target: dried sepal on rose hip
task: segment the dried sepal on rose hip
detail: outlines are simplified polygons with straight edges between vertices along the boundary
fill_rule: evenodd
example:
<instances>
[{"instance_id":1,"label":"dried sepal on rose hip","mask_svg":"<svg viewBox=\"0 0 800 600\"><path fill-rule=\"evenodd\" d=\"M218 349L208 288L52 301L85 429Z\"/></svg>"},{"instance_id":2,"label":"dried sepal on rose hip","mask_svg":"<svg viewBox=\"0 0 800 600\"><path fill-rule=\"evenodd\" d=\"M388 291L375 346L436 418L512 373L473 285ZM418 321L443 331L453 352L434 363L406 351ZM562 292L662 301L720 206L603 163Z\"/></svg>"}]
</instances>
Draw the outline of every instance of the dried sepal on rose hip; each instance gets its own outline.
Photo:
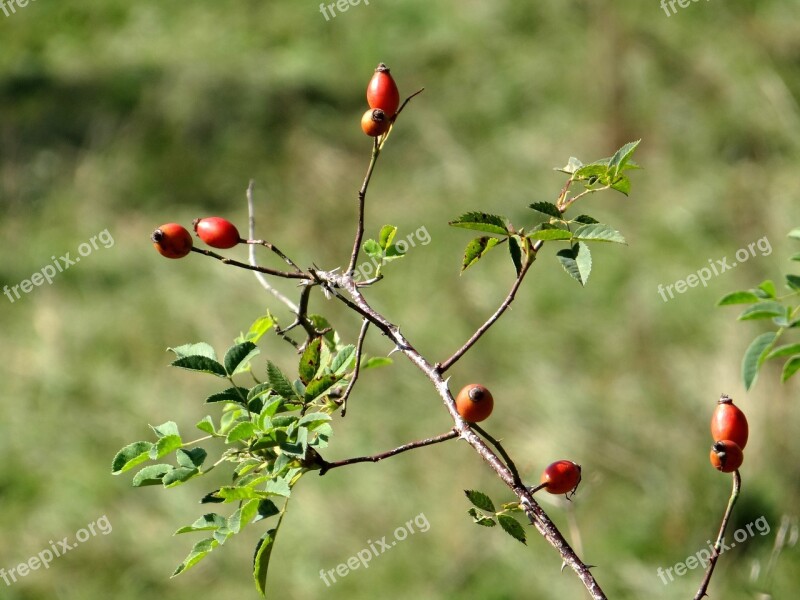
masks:
<instances>
[{"instance_id":1,"label":"dried sepal on rose hip","mask_svg":"<svg viewBox=\"0 0 800 600\"><path fill-rule=\"evenodd\" d=\"M220 249L229 249L237 245L242 241L239 233L236 227L229 221L220 217L206 217L208 218L196 219L193 222L194 229L199 238L205 242L209 246Z\"/></svg>"},{"instance_id":2,"label":"dried sepal on rose hip","mask_svg":"<svg viewBox=\"0 0 800 600\"><path fill-rule=\"evenodd\" d=\"M171 259L176 259L184 257L190 253L193 246L192 238L188 230L182 226L176 223L167 223L154 230L151 236L151 240L154 246L161 255Z\"/></svg>"},{"instance_id":3,"label":"dried sepal on rose hip","mask_svg":"<svg viewBox=\"0 0 800 600\"><path fill-rule=\"evenodd\" d=\"M710 454L710 461L713 467L722 472L730 473L739 469L743 462L743 453L741 447L733 441L729 440L721 440L715 442L712 446Z\"/></svg>"},{"instance_id":4,"label":"dried sepal on rose hip","mask_svg":"<svg viewBox=\"0 0 800 600\"><path fill-rule=\"evenodd\" d=\"M457 411L464 420L474 423L480 422L488 418L492 412L494 403L492 394L487 388L479 384L469 384L461 389L455 400Z\"/></svg>"},{"instance_id":5,"label":"dried sepal on rose hip","mask_svg":"<svg viewBox=\"0 0 800 600\"><path fill-rule=\"evenodd\" d=\"M581 466L572 461L566 460L560 460L552 463L546 467L541 476L541 484L538 488L543 488L550 493L555 495L566 494L570 495L574 494L581 480Z\"/></svg>"},{"instance_id":6,"label":"dried sepal on rose hip","mask_svg":"<svg viewBox=\"0 0 800 600\"><path fill-rule=\"evenodd\" d=\"M368 85L366 96L369 106L374 109L382 109L391 120L397 112L400 102L400 97L398 88L390 72L390 70L384 63L380 63L376 69Z\"/></svg>"},{"instance_id":7,"label":"dried sepal on rose hip","mask_svg":"<svg viewBox=\"0 0 800 600\"><path fill-rule=\"evenodd\" d=\"M383 110L370 108L363 114L361 121L361 126L364 133L371 137L378 137L386 133L390 129L391 122L387 115Z\"/></svg>"},{"instance_id":8,"label":"dried sepal on rose hip","mask_svg":"<svg viewBox=\"0 0 800 600\"><path fill-rule=\"evenodd\" d=\"M724 393L720 398L712 416L711 425L711 433L714 441L730 440L736 443L743 451L748 441L749 433L749 426L745 415L738 407L734 405L732 399Z\"/></svg>"}]
</instances>

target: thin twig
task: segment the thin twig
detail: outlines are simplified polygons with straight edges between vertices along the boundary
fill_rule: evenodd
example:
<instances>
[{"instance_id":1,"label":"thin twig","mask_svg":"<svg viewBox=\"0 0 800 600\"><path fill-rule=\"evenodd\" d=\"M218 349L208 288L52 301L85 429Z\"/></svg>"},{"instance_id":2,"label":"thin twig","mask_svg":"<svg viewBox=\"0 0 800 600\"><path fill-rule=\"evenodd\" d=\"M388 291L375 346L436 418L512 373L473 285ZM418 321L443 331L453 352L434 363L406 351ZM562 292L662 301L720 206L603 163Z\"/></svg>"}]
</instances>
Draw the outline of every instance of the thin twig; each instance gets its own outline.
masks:
<instances>
[{"instance_id":1,"label":"thin twig","mask_svg":"<svg viewBox=\"0 0 800 600\"><path fill-rule=\"evenodd\" d=\"M310 280L310 276L306 273L302 272L289 272L281 271L258 265L253 265L225 257L209 250L193 247L192 251L217 259L223 263L244 269L288 279L295 279Z\"/></svg>"},{"instance_id":2,"label":"thin twig","mask_svg":"<svg viewBox=\"0 0 800 600\"><path fill-rule=\"evenodd\" d=\"M375 138L370 162L365 176L358 194L358 208L357 229L353 247L347 271L349 275L354 272L364 234L364 226L365 200L368 188L380 151L377 138Z\"/></svg>"},{"instance_id":3,"label":"thin twig","mask_svg":"<svg viewBox=\"0 0 800 600\"><path fill-rule=\"evenodd\" d=\"M410 450L439 443L459 437L459 433L454 429L444 434L405 444L386 452L370 456L362 456L333 462L323 461L319 474L323 475L332 469L357 463L366 462L378 462L382 460Z\"/></svg>"},{"instance_id":4,"label":"thin twig","mask_svg":"<svg viewBox=\"0 0 800 600\"><path fill-rule=\"evenodd\" d=\"M358 338L356 348L355 365L352 377L346 388L340 401L342 406L341 416L346 417L347 401L355 385L360 373L360 366L364 343L367 331L371 322L367 319L364 319L362 325Z\"/></svg>"},{"instance_id":5,"label":"thin twig","mask_svg":"<svg viewBox=\"0 0 800 600\"><path fill-rule=\"evenodd\" d=\"M283 294L272 286L262 273L255 271L254 275L261 285L294 313L297 313L297 306ZM248 220L248 235L251 239L255 237L255 220L254 197L254 180L251 179L246 192L249 219ZM257 266L256 255L254 246L250 246L248 250L250 263L253 267Z\"/></svg>"},{"instance_id":6,"label":"thin twig","mask_svg":"<svg viewBox=\"0 0 800 600\"><path fill-rule=\"evenodd\" d=\"M734 506L738 497L741 487L741 478L738 470L733 473L733 485L732 490L713 549L705 575L698 591L694 597L694 600L700 600L707 595L707 590L716 564L721 552L725 532Z\"/></svg>"},{"instance_id":7,"label":"thin twig","mask_svg":"<svg viewBox=\"0 0 800 600\"><path fill-rule=\"evenodd\" d=\"M495 446L495 447L504 460L507 466L513 475L515 484L524 487L524 485L519 474L517 467L511 458L502 446L500 441L496 439L487 432L481 427L475 423L470 423L470 427L476 431L482 436Z\"/></svg>"},{"instance_id":8,"label":"thin twig","mask_svg":"<svg viewBox=\"0 0 800 600\"><path fill-rule=\"evenodd\" d=\"M302 271L299 266L275 246L271 243L265 240L261 240L247 239L240 242L253 246L258 245L264 246L277 255L289 265L298 271Z\"/></svg>"}]
</instances>

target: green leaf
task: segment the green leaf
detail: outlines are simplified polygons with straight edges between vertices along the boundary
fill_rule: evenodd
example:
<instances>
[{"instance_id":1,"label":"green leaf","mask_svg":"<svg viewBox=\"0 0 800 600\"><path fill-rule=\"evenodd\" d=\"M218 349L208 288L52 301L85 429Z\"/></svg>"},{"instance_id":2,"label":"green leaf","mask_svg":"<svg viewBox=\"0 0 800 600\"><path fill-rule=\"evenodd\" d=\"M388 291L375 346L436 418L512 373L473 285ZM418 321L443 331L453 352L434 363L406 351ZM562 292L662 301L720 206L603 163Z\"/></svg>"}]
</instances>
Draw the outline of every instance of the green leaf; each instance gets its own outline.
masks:
<instances>
[{"instance_id":1,"label":"green leaf","mask_svg":"<svg viewBox=\"0 0 800 600\"><path fill-rule=\"evenodd\" d=\"M598 223L596 224L588 224L580 226L573 234L573 238L577 240L594 241L609 242L625 244L627 243L622 235L617 231L607 225Z\"/></svg>"},{"instance_id":2,"label":"green leaf","mask_svg":"<svg viewBox=\"0 0 800 600\"><path fill-rule=\"evenodd\" d=\"M176 423L172 421L168 421L158 426L150 426L159 439L170 435L179 436L179 431L178 427Z\"/></svg>"},{"instance_id":3,"label":"green leaf","mask_svg":"<svg viewBox=\"0 0 800 600\"><path fill-rule=\"evenodd\" d=\"M255 426L251 421L247 421L238 424L231 429L226 438L226 443L231 443L248 439L254 435L255 431Z\"/></svg>"},{"instance_id":4,"label":"green leaf","mask_svg":"<svg viewBox=\"0 0 800 600\"><path fill-rule=\"evenodd\" d=\"M331 374L327 374L316 378L310 382L307 387L304 399L306 403L310 402L323 395L327 392L340 381L340 377Z\"/></svg>"},{"instance_id":5,"label":"green leaf","mask_svg":"<svg viewBox=\"0 0 800 600\"><path fill-rule=\"evenodd\" d=\"M275 364L270 361L267 364L267 378L270 386L277 394L290 401L297 401L298 399L294 392L292 385Z\"/></svg>"},{"instance_id":6,"label":"green leaf","mask_svg":"<svg viewBox=\"0 0 800 600\"><path fill-rule=\"evenodd\" d=\"M258 507L257 514L253 522L257 522L271 517L275 515L280 514L280 510L277 507L272 501L268 499L260 500Z\"/></svg>"},{"instance_id":7,"label":"green leaf","mask_svg":"<svg viewBox=\"0 0 800 600\"><path fill-rule=\"evenodd\" d=\"M393 360L388 357L364 357L361 362L361 370L386 366L393 364Z\"/></svg>"},{"instance_id":8,"label":"green leaf","mask_svg":"<svg viewBox=\"0 0 800 600\"><path fill-rule=\"evenodd\" d=\"M172 351L176 356L178 358L184 358L192 356L203 356L215 361L217 360L216 354L212 346L206 343L202 342L201 343L191 344L187 344L173 348L168 348L168 351Z\"/></svg>"},{"instance_id":9,"label":"green leaf","mask_svg":"<svg viewBox=\"0 0 800 600\"><path fill-rule=\"evenodd\" d=\"M795 356L786 362L783 369L781 379L784 383L797 372L800 368L800 355Z\"/></svg>"},{"instance_id":10,"label":"green leaf","mask_svg":"<svg viewBox=\"0 0 800 600\"><path fill-rule=\"evenodd\" d=\"M620 176L612 183L611 188L628 196L631 190L631 184L630 179L626 176Z\"/></svg>"},{"instance_id":11,"label":"green leaf","mask_svg":"<svg viewBox=\"0 0 800 600\"><path fill-rule=\"evenodd\" d=\"M207 457L207 452L202 448L199 447L187 450L182 448L177 450L176 455L177 462L179 466L188 468L201 467Z\"/></svg>"},{"instance_id":12,"label":"green leaf","mask_svg":"<svg viewBox=\"0 0 800 600\"><path fill-rule=\"evenodd\" d=\"M800 239L800 228L794 228L788 235L788 237L796 239Z\"/></svg>"},{"instance_id":13,"label":"green leaf","mask_svg":"<svg viewBox=\"0 0 800 600\"><path fill-rule=\"evenodd\" d=\"M583 214L578 216L570 221L574 223L589 224L596 224L600 222L588 215Z\"/></svg>"},{"instance_id":14,"label":"green leaf","mask_svg":"<svg viewBox=\"0 0 800 600\"><path fill-rule=\"evenodd\" d=\"M555 168L554 170L568 174L572 174L584 165L580 160L574 157L570 157L566 166L561 168Z\"/></svg>"},{"instance_id":15,"label":"green leaf","mask_svg":"<svg viewBox=\"0 0 800 600\"><path fill-rule=\"evenodd\" d=\"M596 180L602 178L607 178L608 170L607 164L601 161L597 161L597 162L582 166L573 175L573 179L577 181L588 181L592 183Z\"/></svg>"},{"instance_id":16,"label":"green leaf","mask_svg":"<svg viewBox=\"0 0 800 600\"><path fill-rule=\"evenodd\" d=\"M335 338L335 331L327 319L321 315L309 314L307 317L309 321L313 326L316 331L323 331L328 330L323 336L324 339L332 345L335 345L334 336ZM322 365L324 368L325 362L323 359Z\"/></svg>"},{"instance_id":17,"label":"green leaf","mask_svg":"<svg viewBox=\"0 0 800 600\"><path fill-rule=\"evenodd\" d=\"M532 231L528 236L529 239L546 241L563 240L567 240L571 239L573 234L569 230L547 223L543 223L532 230Z\"/></svg>"},{"instance_id":18,"label":"green leaf","mask_svg":"<svg viewBox=\"0 0 800 600\"><path fill-rule=\"evenodd\" d=\"M508 242L510 254L514 265L517 276L519 276L522 269L522 253L518 236L512 236L508 238Z\"/></svg>"},{"instance_id":19,"label":"green leaf","mask_svg":"<svg viewBox=\"0 0 800 600\"><path fill-rule=\"evenodd\" d=\"M520 523L514 518L508 515L502 514L497 515L498 521L503 530L515 539L526 545L526 535L524 530Z\"/></svg>"},{"instance_id":20,"label":"green leaf","mask_svg":"<svg viewBox=\"0 0 800 600\"><path fill-rule=\"evenodd\" d=\"M165 488L174 487L183 483L196 476L199 472L198 468L178 467L165 474L162 481Z\"/></svg>"},{"instance_id":21,"label":"green leaf","mask_svg":"<svg viewBox=\"0 0 800 600\"><path fill-rule=\"evenodd\" d=\"M265 499L271 495L267 492L256 490L250 487L224 486L214 493L215 496L222 499L225 503L243 500L248 500L254 498L261 499Z\"/></svg>"},{"instance_id":22,"label":"green leaf","mask_svg":"<svg viewBox=\"0 0 800 600\"><path fill-rule=\"evenodd\" d=\"M226 371L222 364L210 358L203 356L196 355L183 357L171 363L171 366L177 367L197 372L202 372L212 374L219 377L227 377Z\"/></svg>"},{"instance_id":23,"label":"green leaf","mask_svg":"<svg viewBox=\"0 0 800 600\"><path fill-rule=\"evenodd\" d=\"M454 221L448 222L451 226L480 231L495 234L506 235L509 233L506 219L500 216L478 212L470 212L462 215Z\"/></svg>"},{"instance_id":24,"label":"green leaf","mask_svg":"<svg viewBox=\"0 0 800 600\"><path fill-rule=\"evenodd\" d=\"M159 439L157 443L151 448L149 455L150 459L156 460L174 451L182 446L182 438L178 435L169 435Z\"/></svg>"},{"instance_id":25,"label":"green leaf","mask_svg":"<svg viewBox=\"0 0 800 600\"><path fill-rule=\"evenodd\" d=\"M722 306L738 304L749 304L757 302L760 300L759 296L750 291L736 291L738 292L729 293L720 300L717 305Z\"/></svg>"},{"instance_id":26,"label":"green leaf","mask_svg":"<svg viewBox=\"0 0 800 600\"><path fill-rule=\"evenodd\" d=\"M745 352L742 363L742 376L746 390L749 390L756 381L758 372L766 357L771 346L777 338L776 332L768 332L760 335L752 342Z\"/></svg>"},{"instance_id":27,"label":"green leaf","mask_svg":"<svg viewBox=\"0 0 800 600\"><path fill-rule=\"evenodd\" d=\"M467 246L465 250L461 271L462 273L468 268L477 262L490 250L499 243L499 239L487 236L483 236L472 240Z\"/></svg>"},{"instance_id":28,"label":"green leaf","mask_svg":"<svg viewBox=\"0 0 800 600\"><path fill-rule=\"evenodd\" d=\"M245 405L247 400L249 391L247 388L239 387L231 387L221 392L213 394L206 399L206 403L227 402L234 402L240 404Z\"/></svg>"},{"instance_id":29,"label":"green leaf","mask_svg":"<svg viewBox=\"0 0 800 600\"><path fill-rule=\"evenodd\" d=\"M194 566L209 554L214 548L218 546L218 541L213 538L206 538L196 543L187 557L176 569L172 575L174 577Z\"/></svg>"},{"instance_id":30,"label":"green leaf","mask_svg":"<svg viewBox=\"0 0 800 600\"><path fill-rule=\"evenodd\" d=\"M397 231L397 227L390 225L384 225L380 231L378 241L379 245L383 250L387 250L392 244L395 237Z\"/></svg>"},{"instance_id":31,"label":"green leaf","mask_svg":"<svg viewBox=\"0 0 800 600\"><path fill-rule=\"evenodd\" d=\"M777 316L781 316L785 314L785 307L778 302L772 301L761 301L747 308L736 318L741 321L771 318Z\"/></svg>"},{"instance_id":32,"label":"green leaf","mask_svg":"<svg viewBox=\"0 0 800 600\"><path fill-rule=\"evenodd\" d=\"M800 276L789 274L786 275L787 286L794 291L800 291Z\"/></svg>"},{"instance_id":33,"label":"green leaf","mask_svg":"<svg viewBox=\"0 0 800 600\"><path fill-rule=\"evenodd\" d=\"M487 512L496 512L495 506L488 495L476 490L465 490L465 494L471 503L478 508Z\"/></svg>"},{"instance_id":34,"label":"green leaf","mask_svg":"<svg viewBox=\"0 0 800 600\"><path fill-rule=\"evenodd\" d=\"M318 371L320 366L320 346L322 342L321 337L315 337L306 347L301 357L298 368L300 380L305 384L312 380Z\"/></svg>"},{"instance_id":35,"label":"green leaf","mask_svg":"<svg viewBox=\"0 0 800 600\"><path fill-rule=\"evenodd\" d=\"M635 151L641 140L637 140L637 141L625 144L613 155L609 161L608 166L613 178L616 178L626 165Z\"/></svg>"},{"instance_id":36,"label":"green leaf","mask_svg":"<svg viewBox=\"0 0 800 600\"><path fill-rule=\"evenodd\" d=\"M262 596L266 596L266 584L268 567L278 528L277 527L268 531L262 536L257 545L254 556L254 578L257 589Z\"/></svg>"},{"instance_id":37,"label":"green leaf","mask_svg":"<svg viewBox=\"0 0 800 600\"><path fill-rule=\"evenodd\" d=\"M251 499L246 502L238 509L233 513L227 521L227 528L234 534L239 533L243 527L244 527L252 521L258 512L260 500L256 499Z\"/></svg>"},{"instance_id":38,"label":"green leaf","mask_svg":"<svg viewBox=\"0 0 800 600\"><path fill-rule=\"evenodd\" d=\"M288 478L270 479L265 486L264 491L266 494L283 496L288 498L291 494L291 488L289 484Z\"/></svg>"},{"instance_id":39,"label":"green leaf","mask_svg":"<svg viewBox=\"0 0 800 600\"><path fill-rule=\"evenodd\" d=\"M150 450L154 447L152 443L145 441L139 441L126 446L119 451L112 461L112 474L117 475L122 473L148 460Z\"/></svg>"},{"instance_id":40,"label":"green leaf","mask_svg":"<svg viewBox=\"0 0 800 600\"><path fill-rule=\"evenodd\" d=\"M279 445L283 453L291 456L295 458L303 458L306 453L308 445L308 429L301 427L296 432L295 439L291 441L287 440L283 442Z\"/></svg>"},{"instance_id":41,"label":"green leaf","mask_svg":"<svg viewBox=\"0 0 800 600\"><path fill-rule=\"evenodd\" d=\"M481 514L473 507L467 511L469 515L473 517L474 522L479 525L487 527L492 527L496 525L494 519Z\"/></svg>"},{"instance_id":42,"label":"green leaf","mask_svg":"<svg viewBox=\"0 0 800 600\"><path fill-rule=\"evenodd\" d=\"M228 521L223 517L215 513L208 513L199 518L192 524L188 526L185 526L177 530L174 535L178 535L192 532L213 530L226 525Z\"/></svg>"},{"instance_id":43,"label":"green leaf","mask_svg":"<svg viewBox=\"0 0 800 600\"><path fill-rule=\"evenodd\" d=\"M247 341L229 348L224 358L224 366L229 377L249 369L251 359L261 352L253 342Z\"/></svg>"},{"instance_id":44,"label":"green leaf","mask_svg":"<svg viewBox=\"0 0 800 600\"><path fill-rule=\"evenodd\" d=\"M315 412L317 413L309 413L300 418L298 422L298 426L303 426L312 431L324 423L331 421L331 416L325 413Z\"/></svg>"},{"instance_id":45,"label":"green leaf","mask_svg":"<svg viewBox=\"0 0 800 600\"><path fill-rule=\"evenodd\" d=\"M800 343L789 344L780 346L774 349L765 357L765 361L780 357L791 356L796 354L800 354Z\"/></svg>"},{"instance_id":46,"label":"green leaf","mask_svg":"<svg viewBox=\"0 0 800 600\"><path fill-rule=\"evenodd\" d=\"M558 207L554 204L547 202L538 202L529 205L529 209L530 208L537 212L546 217L553 217L559 219L563 218L562 214Z\"/></svg>"},{"instance_id":47,"label":"green leaf","mask_svg":"<svg viewBox=\"0 0 800 600\"><path fill-rule=\"evenodd\" d=\"M370 257L374 259L381 259L383 256L383 250L377 241L369 239L364 242L363 247L364 252Z\"/></svg>"},{"instance_id":48,"label":"green leaf","mask_svg":"<svg viewBox=\"0 0 800 600\"><path fill-rule=\"evenodd\" d=\"M790 260L795 261L800 261L800 253L798 254L796 254L791 257Z\"/></svg>"},{"instance_id":49,"label":"green leaf","mask_svg":"<svg viewBox=\"0 0 800 600\"><path fill-rule=\"evenodd\" d=\"M570 248L562 250L557 253L557 257L565 271L582 285L585 285L591 272L592 264L591 255L588 247L584 242L579 242Z\"/></svg>"},{"instance_id":50,"label":"green leaf","mask_svg":"<svg viewBox=\"0 0 800 600\"><path fill-rule=\"evenodd\" d=\"M775 286L774 282L770 280L766 280L759 285L758 289L762 290L767 296L768 298L775 299L777 295Z\"/></svg>"},{"instance_id":51,"label":"green leaf","mask_svg":"<svg viewBox=\"0 0 800 600\"><path fill-rule=\"evenodd\" d=\"M256 319L245 336L241 337L237 341L243 342L246 341L257 343L261 338L265 334L277 323L268 311L267 314Z\"/></svg>"},{"instance_id":52,"label":"green leaf","mask_svg":"<svg viewBox=\"0 0 800 600\"><path fill-rule=\"evenodd\" d=\"M393 244L386 249L383 258L383 262L388 263L392 261L397 259L402 258L406 255L409 249L407 246L402 251L397 244Z\"/></svg>"},{"instance_id":53,"label":"green leaf","mask_svg":"<svg viewBox=\"0 0 800 600\"><path fill-rule=\"evenodd\" d=\"M348 345L340 349L333 360L330 368L334 375L341 375L351 367L354 362L356 353L356 349L354 345Z\"/></svg>"},{"instance_id":54,"label":"green leaf","mask_svg":"<svg viewBox=\"0 0 800 600\"><path fill-rule=\"evenodd\" d=\"M160 485L162 482L162 478L168 473L173 470L173 466L166 464L159 464L146 467L137 472L132 481L132 487L141 487L155 485Z\"/></svg>"},{"instance_id":55,"label":"green leaf","mask_svg":"<svg viewBox=\"0 0 800 600\"><path fill-rule=\"evenodd\" d=\"M196 424L196 428L204 432L214 435L216 434L216 431L213 420L210 416L206 416L206 417Z\"/></svg>"}]
</instances>

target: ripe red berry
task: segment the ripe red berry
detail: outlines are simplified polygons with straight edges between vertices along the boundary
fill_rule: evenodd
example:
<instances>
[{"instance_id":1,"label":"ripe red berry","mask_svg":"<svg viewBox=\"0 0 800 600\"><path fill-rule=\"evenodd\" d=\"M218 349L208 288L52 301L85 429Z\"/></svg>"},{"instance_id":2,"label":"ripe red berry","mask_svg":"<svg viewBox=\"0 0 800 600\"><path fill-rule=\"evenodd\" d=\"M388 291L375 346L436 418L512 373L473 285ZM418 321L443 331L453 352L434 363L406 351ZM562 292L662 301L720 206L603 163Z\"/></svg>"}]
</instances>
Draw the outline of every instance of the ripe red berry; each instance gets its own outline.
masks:
<instances>
[{"instance_id":1,"label":"ripe red berry","mask_svg":"<svg viewBox=\"0 0 800 600\"><path fill-rule=\"evenodd\" d=\"M542 474L541 481L547 491L552 494L566 494L570 492L574 492L581 480L581 466L569 460L559 460L548 465Z\"/></svg>"},{"instance_id":2,"label":"ripe red berry","mask_svg":"<svg viewBox=\"0 0 800 600\"><path fill-rule=\"evenodd\" d=\"M722 440L714 442L710 454L710 459L711 463L717 470L727 473L733 472L739 469L743 462L743 453L740 447L734 442L730 440Z\"/></svg>"},{"instance_id":3,"label":"ripe red berry","mask_svg":"<svg viewBox=\"0 0 800 600\"><path fill-rule=\"evenodd\" d=\"M225 219L218 217L207 217L209 218L197 219L193 222L195 232L205 243L212 247L220 249L228 249L237 245L241 240L238 230L233 224Z\"/></svg>"},{"instance_id":4,"label":"ripe red berry","mask_svg":"<svg viewBox=\"0 0 800 600\"><path fill-rule=\"evenodd\" d=\"M747 444L749 433L749 428L747 420L743 412L737 407L733 403L732 399L726 395L722 395L714 411L711 422L711 431L714 441L729 440L733 441L743 450Z\"/></svg>"},{"instance_id":5,"label":"ripe red berry","mask_svg":"<svg viewBox=\"0 0 800 600\"><path fill-rule=\"evenodd\" d=\"M370 107L374 109L378 108L384 111L389 118L393 117L397 111L400 103L400 97L398 89L389 69L384 63L380 63L376 69L368 85L367 92L367 100Z\"/></svg>"},{"instance_id":6,"label":"ripe red berry","mask_svg":"<svg viewBox=\"0 0 800 600\"><path fill-rule=\"evenodd\" d=\"M488 418L492 412L493 408L493 397L489 390L483 386L478 384L470 384L461 389L456 398L456 405L459 415L464 419L469 422L475 423L480 422Z\"/></svg>"},{"instance_id":7,"label":"ripe red berry","mask_svg":"<svg viewBox=\"0 0 800 600\"><path fill-rule=\"evenodd\" d=\"M175 259L181 258L189 254L193 246L192 238L187 229L176 223L169 223L161 226L151 234L151 239L155 247L159 253L168 258Z\"/></svg>"},{"instance_id":8,"label":"ripe red berry","mask_svg":"<svg viewBox=\"0 0 800 600\"><path fill-rule=\"evenodd\" d=\"M384 111L380 109L369 109L363 114L361 121L361 127L365 134L371 137L377 137L387 132L391 124L389 119Z\"/></svg>"}]
</instances>

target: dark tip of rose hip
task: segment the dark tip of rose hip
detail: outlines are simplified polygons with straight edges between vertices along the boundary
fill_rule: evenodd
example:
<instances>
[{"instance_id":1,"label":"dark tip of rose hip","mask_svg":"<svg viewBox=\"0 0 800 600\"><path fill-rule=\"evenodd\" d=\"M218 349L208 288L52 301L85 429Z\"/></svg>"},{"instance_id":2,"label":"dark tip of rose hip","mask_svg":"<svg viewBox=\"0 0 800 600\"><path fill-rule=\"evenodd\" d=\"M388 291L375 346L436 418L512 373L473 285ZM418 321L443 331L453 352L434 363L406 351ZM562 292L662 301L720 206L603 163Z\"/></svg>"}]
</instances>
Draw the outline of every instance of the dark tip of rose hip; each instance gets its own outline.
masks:
<instances>
[{"instance_id":1,"label":"dark tip of rose hip","mask_svg":"<svg viewBox=\"0 0 800 600\"><path fill-rule=\"evenodd\" d=\"M152 242L156 243L160 242L163 238L164 235L162 230L161 229L157 229L152 232L152 233L150 237Z\"/></svg>"},{"instance_id":2,"label":"dark tip of rose hip","mask_svg":"<svg viewBox=\"0 0 800 600\"><path fill-rule=\"evenodd\" d=\"M389 73L390 69L385 63L381 62L381 64L380 62L375 70L377 72L382 72Z\"/></svg>"},{"instance_id":3,"label":"dark tip of rose hip","mask_svg":"<svg viewBox=\"0 0 800 600\"><path fill-rule=\"evenodd\" d=\"M471 400L476 401L476 402L482 400L486 394L482 388L476 386L471 389L468 394Z\"/></svg>"}]
</instances>

